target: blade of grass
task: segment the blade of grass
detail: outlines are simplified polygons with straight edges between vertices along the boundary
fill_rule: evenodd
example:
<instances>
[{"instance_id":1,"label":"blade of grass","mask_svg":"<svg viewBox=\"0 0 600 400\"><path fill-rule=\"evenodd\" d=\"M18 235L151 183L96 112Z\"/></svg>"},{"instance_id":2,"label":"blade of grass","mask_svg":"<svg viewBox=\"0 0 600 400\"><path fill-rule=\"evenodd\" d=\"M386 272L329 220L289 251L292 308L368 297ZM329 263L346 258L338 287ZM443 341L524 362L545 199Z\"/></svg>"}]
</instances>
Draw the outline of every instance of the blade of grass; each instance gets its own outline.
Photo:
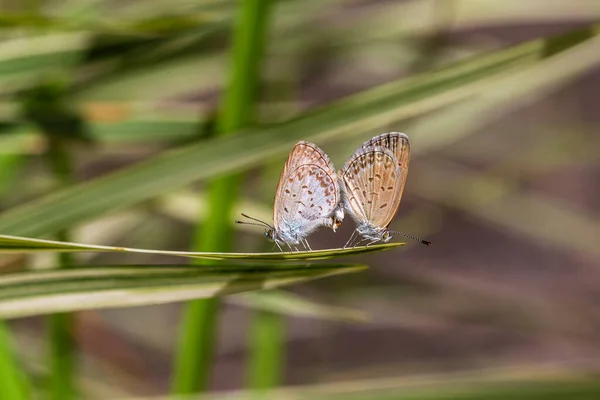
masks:
<instances>
[{"instance_id":1,"label":"blade of grass","mask_svg":"<svg viewBox=\"0 0 600 400\"><path fill-rule=\"evenodd\" d=\"M560 376L553 379L526 380L512 379L487 382L448 382L432 380L416 386L398 384L396 387L361 387L361 382L345 382L330 388L323 387L305 388L300 387L287 390L275 390L271 392L267 392L263 398L305 400L483 400L504 400L508 399L521 400L595 400L600 394L600 384L592 378L583 376ZM255 393L247 393L222 394L208 399L215 400L248 400L255 399ZM170 400L164 397L147 400ZM375 380L371 384L379 383ZM182 400L173 398L171 400Z\"/></svg>"},{"instance_id":2,"label":"blade of grass","mask_svg":"<svg viewBox=\"0 0 600 400\"><path fill-rule=\"evenodd\" d=\"M395 40L409 36L423 37L434 34L439 28L439 23L434 17L436 1L416 1L414 2L386 2L380 3L362 12L341 20L340 24L335 26L338 30L335 42L338 46L352 44L371 43L375 40ZM505 2L483 3L478 0L454 0L456 11L451 21L451 26L454 31L466 31L488 27L519 25L526 25L562 23L579 24L597 20L600 15L600 9L591 7L587 1L577 1L563 7L543 7L545 0L532 0L525 3L513 2ZM353 35L347 34L350 29Z\"/></svg>"},{"instance_id":3,"label":"blade of grass","mask_svg":"<svg viewBox=\"0 0 600 400\"><path fill-rule=\"evenodd\" d=\"M73 398L75 394L75 348L72 337L74 330L75 316L68 313L59 313L48 316L46 323L49 351L50 376L48 390L49 398L55 400L68 400ZM73 168L68 148L69 142L63 138L55 136L54 132L45 132L49 140L48 153L47 155L59 187L67 187L74 183ZM57 259L59 268L66 268L75 263L71 253L59 253ZM57 238L64 242L69 241L70 233L66 230L62 230L57 233Z\"/></svg>"},{"instance_id":4,"label":"blade of grass","mask_svg":"<svg viewBox=\"0 0 600 400\"><path fill-rule=\"evenodd\" d=\"M12 339L9 328L5 322L0 319L0 399L6 399L25 400L29 398L32 392L28 378L22 371L17 361ZM24 159L21 154L9 152L3 154L0 150L0 196L10 190L13 182L18 174L18 169Z\"/></svg>"},{"instance_id":5,"label":"blade of grass","mask_svg":"<svg viewBox=\"0 0 600 400\"><path fill-rule=\"evenodd\" d=\"M19 172L19 169L22 163L25 161L23 155L18 153L0 153L0 197L10 190Z\"/></svg>"},{"instance_id":6,"label":"blade of grass","mask_svg":"<svg viewBox=\"0 0 600 400\"><path fill-rule=\"evenodd\" d=\"M317 303L288 291L276 290L269 291L251 292L228 297L228 302L259 310L286 316L348 322L364 322L367 318L366 313L360 310Z\"/></svg>"},{"instance_id":7,"label":"blade of grass","mask_svg":"<svg viewBox=\"0 0 600 400\"><path fill-rule=\"evenodd\" d=\"M258 165L271 157L286 154L296 141L300 139L323 142L348 134L366 131L407 117L421 114L489 90L496 84L507 86L509 72L519 71L530 77L537 77L541 71L554 70L558 75L567 67L570 72L560 77L547 77L550 83L562 84L600 62L599 40L595 37L583 43L540 61L544 53L544 40L538 40L471 60L439 71L392 83L367 91L283 124L205 141L163 154L136 165L15 208L0 215L0 232L31 236L47 234L97 216L103 213L123 208L197 180L232 172ZM527 71L521 70L526 64L531 66ZM505 79L497 80L503 74Z\"/></svg>"},{"instance_id":8,"label":"blade of grass","mask_svg":"<svg viewBox=\"0 0 600 400\"><path fill-rule=\"evenodd\" d=\"M74 267L66 269L0 275L0 318L6 319L60 312L157 304L203 298L211 298L254 290L263 290L328 276L365 270L366 266L345 264L293 265L287 264L267 265L229 265L225 264L196 266L171 265L151 266Z\"/></svg>"},{"instance_id":9,"label":"blade of grass","mask_svg":"<svg viewBox=\"0 0 600 400\"><path fill-rule=\"evenodd\" d=\"M264 390L276 387L281 383L281 377L284 372L284 366L285 320L280 314L265 310L259 310L254 313L252 317L249 335L249 356L245 367L246 371L246 385L251 389L256 390L256 399L263 399L265 395Z\"/></svg>"},{"instance_id":10,"label":"blade of grass","mask_svg":"<svg viewBox=\"0 0 600 400\"><path fill-rule=\"evenodd\" d=\"M591 400L596 399L600 393L600 383L594 374L584 372L586 363L573 362L555 365L539 364L509 366L505 368L500 368L439 374L354 380L282 388L267 392L263 398L305 400L466 400L488 399L499 400L511 399L528 400L532 399ZM211 400L249 400L257 398L253 391L239 391L221 392L205 397ZM183 400L182 397L161 396L145 398L149 400ZM588 364L593 368L599 360L590 359Z\"/></svg>"},{"instance_id":11,"label":"blade of grass","mask_svg":"<svg viewBox=\"0 0 600 400\"><path fill-rule=\"evenodd\" d=\"M406 244L402 242L379 244L368 246L361 246L352 248L289 252L249 253L203 252L172 251L93 245L18 237L5 235L0 235L0 254L5 253L63 252L129 252L187 257L209 260L269 261L287 261L320 260L353 255L364 254L379 251L393 249Z\"/></svg>"},{"instance_id":12,"label":"blade of grass","mask_svg":"<svg viewBox=\"0 0 600 400\"><path fill-rule=\"evenodd\" d=\"M83 50L87 48L90 35L82 32L72 32L68 33L46 34L38 36L26 36L4 42L0 50L0 93L8 93L38 83L39 78L51 72L61 72L74 64L78 60Z\"/></svg>"},{"instance_id":13,"label":"blade of grass","mask_svg":"<svg viewBox=\"0 0 600 400\"><path fill-rule=\"evenodd\" d=\"M27 380L23 373L15 361L15 355L13 351L12 339L8 331L5 321L0 321L0 398L4 399L25 400L30 398L31 389Z\"/></svg>"},{"instance_id":14,"label":"blade of grass","mask_svg":"<svg viewBox=\"0 0 600 400\"><path fill-rule=\"evenodd\" d=\"M262 56L269 18L271 2L267 0L247 0L238 4L237 18L234 29L232 48L231 75L223 100L218 121L218 134L222 135L229 134L252 121L260 77L260 63ZM175 356L175 368L172 386L172 393L186 394L207 390L213 354L216 344L216 323L219 305L217 298L190 303L186 308L180 328L179 344ZM227 251L230 246L233 231L230 225L222 222L232 218L232 211L237 195L237 189L240 183L240 176L226 176L211 182L208 189L209 211L203 224L199 224L195 239L194 248L203 251Z\"/></svg>"}]
</instances>

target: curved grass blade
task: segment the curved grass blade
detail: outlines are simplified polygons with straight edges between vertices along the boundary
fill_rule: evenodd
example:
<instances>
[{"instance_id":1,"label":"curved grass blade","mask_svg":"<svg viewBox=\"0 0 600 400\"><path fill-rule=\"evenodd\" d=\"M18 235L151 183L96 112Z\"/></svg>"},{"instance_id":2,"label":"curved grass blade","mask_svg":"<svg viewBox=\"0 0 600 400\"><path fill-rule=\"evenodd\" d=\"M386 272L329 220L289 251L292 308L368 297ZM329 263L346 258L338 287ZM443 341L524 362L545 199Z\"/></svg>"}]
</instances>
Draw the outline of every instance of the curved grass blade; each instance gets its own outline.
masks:
<instances>
[{"instance_id":1,"label":"curved grass blade","mask_svg":"<svg viewBox=\"0 0 600 400\"><path fill-rule=\"evenodd\" d=\"M213 260L267 261L295 261L328 259L337 257L355 255L393 249L402 246L404 242L380 244L343 249L332 249L294 252L250 253L199 252L175 251L131 248L84 244L4 235L0 235L0 254L5 253L57 252L128 252L165 255Z\"/></svg>"},{"instance_id":2,"label":"curved grass blade","mask_svg":"<svg viewBox=\"0 0 600 400\"><path fill-rule=\"evenodd\" d=\"M215 265L191 266L171 265L137 266L77 267L68 269L0 275L0 319L6 319L61 312L158 304L204 298L208 298L255 290L263 290L328 276L365 270L366 266L345 264L297 265L282 264L266 265Z\"/></svg>"},{"instance_id":3,"label":"curved grass blade","mask_svg":"<svg viewBox=\"0 0 600 400\"><path fill-rule=\"evenodd\" d=\"M597 399L600 395L600 383L592 376L572 371L558 371L563 374L531 378L527 376L505 377L482 377L476 380L461 379L448 374L448 376L425 376L413 379L416 382L408 382L399 378L361 380L349 382L282 388L275 389L262 394L262 398L252 391L227 392L204 397L208 400L252 400L257 398L307 400L455 400L574 400L588 400ZM185 400L181 397L152 397L144 400ZM184 399L192 400L191 396ZM540 366L531 366L532 369Z\"/></svg>"}]
</instances>

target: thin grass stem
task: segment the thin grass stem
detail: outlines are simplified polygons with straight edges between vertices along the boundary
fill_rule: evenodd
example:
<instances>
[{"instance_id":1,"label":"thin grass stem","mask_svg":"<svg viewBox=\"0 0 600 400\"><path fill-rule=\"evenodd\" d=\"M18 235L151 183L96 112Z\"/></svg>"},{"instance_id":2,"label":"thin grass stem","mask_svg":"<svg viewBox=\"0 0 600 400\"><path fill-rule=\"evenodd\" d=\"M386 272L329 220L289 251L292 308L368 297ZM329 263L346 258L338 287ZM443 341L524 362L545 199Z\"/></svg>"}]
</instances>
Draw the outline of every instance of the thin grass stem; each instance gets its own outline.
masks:
<instances>
[{"instance_id":1,"label":"thin grass stem","mask_svg":"<svg viewBox=\"0 0 600 400\"><path fill-rule=\"evenodd\" d=\"M50 375L48 385L48 395L50 400L66 400L73 399L75 395L74 379L75 365L75 349L73 337L75 317L73 313L58 313L47 317L47 331L49 343L48 353L50 369ZM68 150L68 143L66 139L55 137L49 134L49 141L48 158L59 187L66 187L72 184L74 175L73 168ZM61 253L56 257L59 268L67 268L74 265L72 253ZM70 236L67 230L62 230L57 233L57 240L70 242Z\"/></svg>"},{"instance_id":2,"label":"thin grass stem","mask_svg":"<svg viewBox=\"0 0 600 400\"><path fill-rule=\"evenodd\" d=\"M260 79L259 73L271 2L267 0L248 0L239 2L236 22L234 27L230 76L224 95L217 124L217 135L227 134L251 122L253 118L256 95ZM172 381L172 393L187 394L208 390L214 349L217 345L216 331L219 308L219 301L215 299L192 301L184 311L175 362L175 369ZM194 242L194 248L199 251L229 251L233 232L231 228L232 211L241 181L239 174L220 178L210 182L208 190L209 202L209 211L203 225L198 228Z\"/></svg>"}]
</instances>

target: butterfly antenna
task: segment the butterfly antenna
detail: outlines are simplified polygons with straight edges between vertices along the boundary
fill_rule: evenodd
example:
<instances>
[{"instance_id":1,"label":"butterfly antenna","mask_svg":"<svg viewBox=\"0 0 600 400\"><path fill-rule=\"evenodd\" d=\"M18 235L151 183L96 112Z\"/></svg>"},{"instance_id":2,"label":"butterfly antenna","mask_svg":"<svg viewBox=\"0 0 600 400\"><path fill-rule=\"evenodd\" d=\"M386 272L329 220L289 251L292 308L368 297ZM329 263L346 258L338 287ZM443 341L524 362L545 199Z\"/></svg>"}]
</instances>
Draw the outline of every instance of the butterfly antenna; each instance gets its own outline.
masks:
<instances>
[{"instance_id":1,"label":"butterfly antenna","mask_svg":"<svg viewBox=\"0 0 600 400\"><path fill-rule=\"evenodd\" d=\"M415 241L419 242L428 246L431 246L432 244L431 242L423 240L419 238L409 234L403 232L395 231L389 231L390 233L399 234L403 236L407 237Z\"/></svg>"},{"instance_id":2,"label":"butterfly antenna","mask_svg":"<svg viewBox=\"0 0 600 400\"><path fill-rule=\"evenodd\" d=\"M256 218L248 216L247 214L241 213L242 216L251 220L258 222L260 224L255 224L237 220L234 222L242 224L254 225L265 226L269 228L273 228L272 226L265 222Z\"/></svg>"},{"instance_id":3,"label":"butterfly antenna","mask_svg":"<svg viewBox=\"0 0 600 400\"><path fill-rule=\"evenodd\" d=\"M264 229L265 225L257 223L248 222L236 220L235 223L240 224L250 225L262 227L263 227Z\"/></svg>"}]
</instances>

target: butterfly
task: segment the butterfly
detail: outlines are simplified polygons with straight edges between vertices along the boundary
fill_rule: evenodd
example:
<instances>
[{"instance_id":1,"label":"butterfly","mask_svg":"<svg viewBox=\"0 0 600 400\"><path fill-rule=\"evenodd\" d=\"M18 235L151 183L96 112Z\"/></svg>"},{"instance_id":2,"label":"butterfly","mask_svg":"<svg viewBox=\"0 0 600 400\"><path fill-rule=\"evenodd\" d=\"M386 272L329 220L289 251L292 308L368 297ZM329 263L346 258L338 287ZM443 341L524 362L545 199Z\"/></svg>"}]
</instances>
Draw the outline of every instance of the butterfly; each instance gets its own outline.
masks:
<instances>
[{"instance_id":1,"label":"butterfly","mask_svg":"<svg viewBox=\"0 0 600 400\"><path fill-rule=\"evenodd\" d=\"M321 226L329 227L335 232L342 222L344 217L344 210L341 200L340 181L333 165L325 153L313 143L300 141L291 150L280 177L274 201L274 213L272 226L263 221L241 214L245 217L258 222L267 228L264 235L273 242L282 250L282 245L297 249L297 245L301 244L307 249L311 250L306 238ZM235 223L250 223L239 221Z\"/></svg>"},{"instance_id":2,"label":"butterfly","mask_svg":"<svg viewBox=\"0 0 600 400\"><path fill-rule=\"evenodd\" d=\"M392 233L400 234L427 245L431 243L408 234L389 230L388 228L399 207L407 176L410 157L410 142L407 134L396 132L382 134L371 139L358 148L339 172L343 184L344 194L344 205L346 209L356 222L357 227L348 241L345 247L349 245L357 234L365 240L369 240L368 245L378 242L388 242L393 238Z\"/></svg>"}]
</instances>

